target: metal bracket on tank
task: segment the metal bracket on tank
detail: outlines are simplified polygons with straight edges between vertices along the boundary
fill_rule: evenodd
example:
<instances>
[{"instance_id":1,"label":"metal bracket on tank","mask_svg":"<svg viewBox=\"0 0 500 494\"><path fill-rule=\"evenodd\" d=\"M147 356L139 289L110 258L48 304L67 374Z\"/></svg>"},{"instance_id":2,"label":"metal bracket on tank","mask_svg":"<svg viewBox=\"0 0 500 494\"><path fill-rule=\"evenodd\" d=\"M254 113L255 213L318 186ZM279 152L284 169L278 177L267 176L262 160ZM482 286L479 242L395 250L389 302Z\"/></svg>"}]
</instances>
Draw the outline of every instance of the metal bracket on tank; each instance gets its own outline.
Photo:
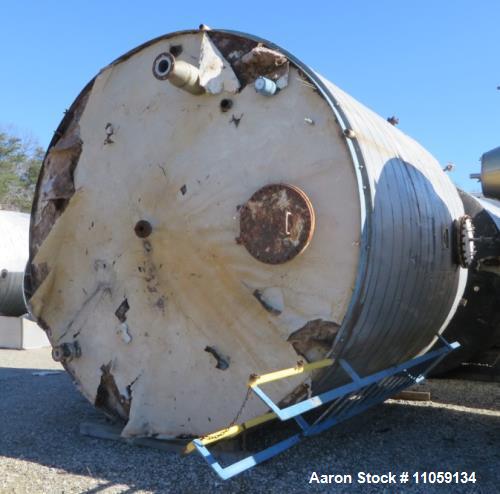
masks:
<instances>
[{"instance_id":1,"label":"metal bracket on tank","mask_svg":"<svg viewBox=\"0 0 500 494\"><path fill-rule=\"evenodd\" d=\"M233 426L192 441L187 447L186 452L197 450L215 472L224 480L239 474L273 457L300 442L303 438L320 433L351 417L356 415L385 400L411 385L423 381L428 373L450 352L460 347L459 342L449 343L441 335L439 337L444 346L403 363L362 378L346 360L341 359L337 362L352 382L346 384L284 408L279 408L265 392L261 389L260 385L290 377L300 373L332 365L334 360L328 359L258 376L252 376L248 385L253 392L270 408L271 412L240 425ZM285 421L294 419L301 431L261 451L225 467L220 464L208 449L208 445L236 435L245 430L276 418ZM325 407L322 413L310 423L302 415L320 407Z\"/></svg>"}]
</instances>

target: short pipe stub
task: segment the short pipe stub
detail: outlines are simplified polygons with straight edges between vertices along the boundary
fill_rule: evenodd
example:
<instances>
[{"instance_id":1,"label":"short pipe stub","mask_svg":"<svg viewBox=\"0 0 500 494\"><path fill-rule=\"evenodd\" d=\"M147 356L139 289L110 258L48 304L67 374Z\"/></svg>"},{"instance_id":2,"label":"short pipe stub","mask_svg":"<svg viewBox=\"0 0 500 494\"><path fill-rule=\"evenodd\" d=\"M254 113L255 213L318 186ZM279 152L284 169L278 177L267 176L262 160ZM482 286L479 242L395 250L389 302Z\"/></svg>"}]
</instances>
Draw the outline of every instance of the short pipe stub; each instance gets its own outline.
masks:
<instances>
[{"instance_id":1,"label":"short pipe stub","mask_svg":"<svg viewBox=\"0 0 500 494\"><path fill-rule=\"evenodd\" d=\"M70 343L62 343L61 345L53 347L52 352L52 357L54 361L59 362L68 362L72 360L81 356L81 349L77 341Z\"/></svg>"},{"instance_id":2,"label":"short pipe stub","mask_svg":"<svg viewBox=\"0 0 500 494\"><path fill-rule=\"evenodd\" d=\"M200 84L200 77L198 68L185 61L176 59L171 53L163 52L158 55L154 60L152 69L154 77L162 81L167 80L173 85L190 93L196 95L204 94L205 90Z\"/></svg>"},{"instance_id":3,"label":"short pipe stub","mask_svg":"<svg viewBox=\"0 0 500 494\"><path fill-rule=\"evenodd\" d=\"M160 54L155 58L152 69L154 77L160 80L167 80L172 73L175 62L175 57L171 53L165 52Z\"/></svg>"},{"instance_id":4,"label":"short pipe stub","mask_svg":"<svg viewBox=\"0 0 500 494\"><path fill-rule=\"evenodd\" d=\"M262 95L267 96L273 96L278 90L276 83L272 80L268 78L260 76L255 80L254 85L256 92Z\"/></svg>"}]
</instances>

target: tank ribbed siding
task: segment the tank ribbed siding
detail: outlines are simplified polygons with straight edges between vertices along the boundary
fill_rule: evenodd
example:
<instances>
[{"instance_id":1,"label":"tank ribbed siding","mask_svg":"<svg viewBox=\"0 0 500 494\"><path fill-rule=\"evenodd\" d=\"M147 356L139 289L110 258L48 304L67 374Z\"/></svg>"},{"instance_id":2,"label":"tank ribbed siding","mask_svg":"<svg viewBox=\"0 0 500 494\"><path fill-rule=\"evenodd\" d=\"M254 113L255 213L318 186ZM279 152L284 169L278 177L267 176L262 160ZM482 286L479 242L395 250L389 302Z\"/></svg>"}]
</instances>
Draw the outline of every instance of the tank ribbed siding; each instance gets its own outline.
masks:
<instances>
[{"instance_id":1,"label":"tank ribbed siding","mask_svg":"<svg viewBox=\"0 0 500 494\"><path fill-rule=\"evenodd\" d=\"M272 109L287 92L298 91L296 80L303 79L328 108L329 117L322 127L332 126L331 141L339 142L339 157L344 153L354 179L352 202L346 201L342 206L357 213L358 240L346 243L347 248L360 253L353 270L352 296L344 309L336 309L341 318L337 321L321 308L313 309L301 323L291 308L274 307L265 297L267 286L247 285L249 306L258 299L258 310L268 311L266 324L253 330L263 346L272 341L272 331L286 329L289 350L280 347L282 367L293 366L295 362L283 357L288 350L293 361L309 353L296 354L291 344L302 326L308 333L327 328L337 335L332 347L329 333L317 350L322 355L342 356L362 375L381 370L425 351L443 330L454 313L464 289L468 272L454 263L452 253L452 223L465 213L458 193L435 159L418 144L317 74L283 50L268 42L245 34L213 30L209 37L225 56L230 56L238 48L247 53L259 43L288 57L294 78L275 95L263 96L261 104ZM211 410L202 410L203 396L192 394L190 408L213 416L207 425L165 424L171 417L165 415L168 408L153 401L169 390L144 388L144 374L132 375L130 369L137 365L137 354L131 350L138 336L132 323L132 338L129 331L137 304L130 295L112 303L128 310L120 312L120 341L106 354L98 341L106 331L114 331L108 319L99 320L94 341L88 327L73 332L64 314L53 316L54 324L46 320L45 313L75 302L63 289L63 296L36 292L47 289L46 279L57 284L63 257L48 253L44 242L52 237L55 224L61 230L69 210L79 222L87 219L72 208L73 194L81 199L86 190L72 182L86 177L81 164L92 162L84 156L89 147L111 150L120 137L119 123L104 122L105 135L101 141L92 142L92 134L82 142L79 135L79 121L88 117L87 105L93 105L94 91L102 91L114 69L119 75L134 58L151 52L151 63L170 43L170 52L180 56L178 38L190 43L202 32L190 31L161 37L131 51L106 68L83 90L62 122L51 144L39 179L32 216L28 281L25 291L33 312L56 345L71 337L83 339L81 357L65 363L85 395L98 406L129 420L125 435L169 434L173 431L200 434L225 426L242 401L235 398L229 406L221 401L215 413L225 416L217 423ZM314 261L321 237L329 226L322 223L321 198L298 179L297 185L308 194L318 215L316 232L310 247L289 264L264 268L284 274ZM209 341L204 346L207 357L217 360L217 372L223 371L226 382L241 361L220 351ZM313 387L326 389L343 379L343 371L334 368L325 374L313 374ZM273 398L301 399L299 381L293 393L284 383L270 391ZM252 78L233 62L232 66L245 88L233 96L235 102L248 95ZM154 234L161 229L149 219L154 235L141 241L148 259L156 255ZM273 370L277 357L268 349L269 360L260 362L251 372L265 373ZM331 267L325 258L324 269L317 272L326 288L335 283L335 272L324 275ZM139 415L141 399L157 410L149 423ZM59 170L58 190L47 187L49 167ZM92 369L84 362L88 352L99 354L102 361ZM152 310L169 314L169 300L160 297ZM242 339L233 349L236 355L243 356L248 334L241 334ZM107 262L97 260L94 269L101 278L110 267ZM320 128L309 114L300 116L307 129ZM221 379L217 377L206 392L218 397ZM190 198L191 185L179 184L180 197ZM254 415L241 415L241 421L250 418L261 410L250 402L247 412ZM242 112L227 121L235 128L241 129ZM238 383L241 396L246 386L244 365ZM87 239L73 219L71 226L83 240ZM91 312L89 320L100 312L85 305L80 309ZM259 186L265 186L272 173L266 171ZM254 270L262 275L264 267L250 263ZM214 98L190 94L178 98ZM138 225L144 218L134 218L131 229ZM209 379L202 370L194 379ZM148 290L153 292L162 286L148 284ZM154 358L146 356L147 365L154 365ZM225 113L234 105L230 104L219 110ZM279 181L288 182L284 172ZM168 383L171 376L164 376L163 383ZM343 266L332 264L340 273ZM251 117L247 112L242 125ZM258 187L241 199L246 200ZM192 340L187 350L198 343ZM78 276L71 282L82 283ZM223 84L235 84L227 78ZM58 297L67 297L62 304ZM276 285L272 295L276 300ZM241 132L235 139L243 139ZM83 254L75 252L75 259Z\"/></svg>"},{"instance_id":2,"label":"tank ribbed siding","mask_svg":"<svg viewBox=\"0 0 500 494\"><path fill-rule=\"evenodd\" d=\"M363 251L367 257L365 274L359 273L359 295L353 297L351 314L347 316L336 343L333 353L346 359L362 374L372 373L405 360L428 349L447 325L457 308L465 287L467 271L458 267L452 259L452 222L465 213L456 188L433 156L415 141L326 80L322 79L355 135L359 164L366 173L359 186L370 191L367 200ZM444 242L445 234L450 239L448 246Z\"/></svg>"}]
</instances>

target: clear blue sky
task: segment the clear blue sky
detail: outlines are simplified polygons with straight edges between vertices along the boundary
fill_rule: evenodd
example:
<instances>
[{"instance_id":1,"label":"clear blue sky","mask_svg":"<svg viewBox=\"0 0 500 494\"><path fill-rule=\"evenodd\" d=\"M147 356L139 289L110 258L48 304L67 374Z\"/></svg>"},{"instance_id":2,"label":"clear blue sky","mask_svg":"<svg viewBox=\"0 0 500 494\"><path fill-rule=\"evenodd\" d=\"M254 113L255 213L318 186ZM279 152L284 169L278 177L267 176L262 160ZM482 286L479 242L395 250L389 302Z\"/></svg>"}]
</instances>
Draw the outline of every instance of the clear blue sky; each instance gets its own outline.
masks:
<instances>
[{"instance_id":1,"label":"clear blue sky","mask_svg":"<svg viewBox=\"0 0 500 494\"><path fill-rule=\"evenodd\" d=\"M1 4L0 125L12 125L23 132L31 132L46 147L63 114L83 87L101 68L126 51L154 37L173 31L194 28L203 23L215 28L233 29L255 34L281 45L363 103L385 117L396 115L400 120L399 128L419 141L444 164L451 161L457 166L451 176L457 184L469 191L479 190L479 186L467 178L468 174L479 170L479 157L483 152L500 145L500 91L495 90L500 83L500 4L498 0L456 1L350 0L279 2L117 1L24 1L2 0Z\"/></svg>"}]
</instances>

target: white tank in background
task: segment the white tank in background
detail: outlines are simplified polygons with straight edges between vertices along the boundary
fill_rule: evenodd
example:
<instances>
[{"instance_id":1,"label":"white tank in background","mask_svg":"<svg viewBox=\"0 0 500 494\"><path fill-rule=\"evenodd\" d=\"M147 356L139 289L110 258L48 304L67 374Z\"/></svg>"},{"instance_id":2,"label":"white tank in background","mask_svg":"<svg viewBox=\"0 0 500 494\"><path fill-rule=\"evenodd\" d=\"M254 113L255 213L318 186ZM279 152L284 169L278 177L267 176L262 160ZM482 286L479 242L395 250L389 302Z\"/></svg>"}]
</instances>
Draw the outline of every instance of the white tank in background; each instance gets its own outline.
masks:
<instances>
[{"instance_id":1,"label":"white tank in background","mask_svg":"<svg viewBox=\"0 0 500 494\"><path fill-rule=\"evenodd\" d=\"M25 213L12 211L0 211L0 230L1 234L0 249L0 315L9 316L19 316L27 312L23 294L23 280L26 263L28 258L29 230L30 215Z\"/></svg>"}]
</instances>

